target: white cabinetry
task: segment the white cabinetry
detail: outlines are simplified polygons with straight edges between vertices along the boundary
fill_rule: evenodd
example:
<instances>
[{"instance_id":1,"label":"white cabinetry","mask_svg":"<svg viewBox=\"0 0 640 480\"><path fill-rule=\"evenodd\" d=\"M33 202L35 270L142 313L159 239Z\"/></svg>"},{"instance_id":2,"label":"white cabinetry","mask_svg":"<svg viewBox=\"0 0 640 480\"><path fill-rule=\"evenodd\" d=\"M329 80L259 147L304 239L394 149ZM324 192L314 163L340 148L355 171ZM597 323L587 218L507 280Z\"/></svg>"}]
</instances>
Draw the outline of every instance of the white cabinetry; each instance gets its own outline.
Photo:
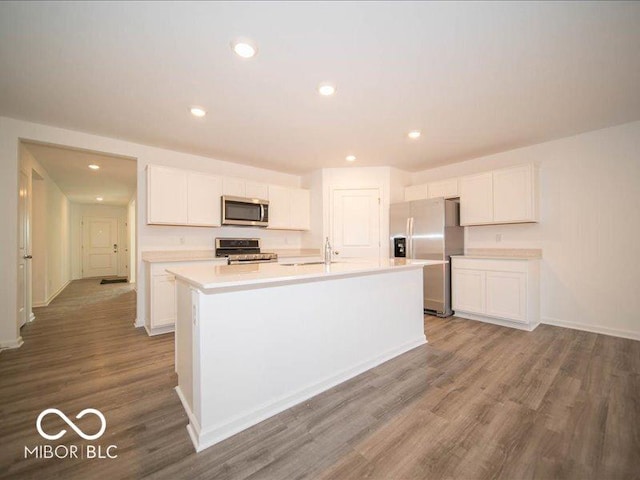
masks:
<instances>
[{"instance_id":1,"label":"white cabinetry","mask_svg":"<svg viewBox=\"0 0 640 480\"><path fill-rule=\"evenodd\" d=\"M423 185L417 185L409 186L405 187L404 197L405 201L412 201L416 200L427 199L428 197L427 185L425 184Z\"/></svg>"},{"instance_id":2,"label":"white cabinetry","mask_svg":"<svg viewBox=\"0 0 640 480\"><path fill-rule=\"evenodd\" d=\"M265 200L268 199L268 185L266 184L246 181L238 178L230 178L228 177L223 179L223 194L227 196L231 196L252 198L256 198Z\"/></svg>"},{"instance_id":3,"label":"white cabinetry","mask_svg":"<svg viewBox=\"0 0 640 480\"><path fill-rule=\"evenodd\" d=\"M187 225L212 226L220 226L221 222L221 195L222 183L220 178L211 175L195 172L189 172L188 177L188 204Z\"/></svg>"},{"instance_id":4,"label":"white cabinetry","mask_svg":"<svg viewBox=\"0 0 640 480\"><path fill-rule=\"evenodd\" d=\"M462 177L460 181L460 220L462 225L484 224L493 222L493 181L492 172Z\"/></svg>"},{"instance_id":5,"label":"white cabinetry","mask_svg":"<svg viewBox=\"0 0 640 480\"><path fill-rule=\"evenodd\" d=\"M442 180L420 185L407 186L404 193L405 201L410 201L440 197L449 198L454 198L459 196L459 191L458 178L452 178L450 179Z\"/></svg>"},{"instance_id":6,"label":"white cabinetry","mask_svg":"<svg viewBox=\"0 0 640 480\"><path fill-rule=\"evenodd\" d=\"M533 330L539 323L539 262L535 259L487 259L460 257L453 256L452 261L452 305L456 316L529 330Z\"/></svg>"},{"instance_id":7,"label":"white cabinetry","mask_svg":"<svg viewBox=\"0 0 640 480\"><path fill-rule=\"evenodd\" d=\"M310 227L310 194L309 190L269 185L269 229L298 230L308 230Z\"/></svg>"},{"instance_id":8,"label":"white cabinetry","mask_svg":"<svg viewBox=\"0 0 640 480\"><path fill-rule=\"evenodd\" d=\"M460 179L460 213L462 225L474 225L534 222L538 221L537 212L537 178L535 166L531 164L519 166L473 175L465 176Z\"/></svg>"},{"instance_id":9,"label":"white cabinetry","mask_svg":"<svg viewBox=\"0 0 640 480\"><path fill-rule=\"evenodd\" d=\"M186 224L187 220L188 199L187 190L188 180L186 171L155 165L148 165L147 170L147 224L162 224L177 225Z\"/></svg>"},{"instance_id":10,"label":"white cabinetry","mask_svg":"<svg viewBox=\"0 0 640 480\"><path fill-rule=\"evenodd\" d=\"M498 223L526 222L537 220L536 215L536 183L534 180L535 173L533 165L527 165L496 171L493 174L493 203L494 201L493 222Z\"/></svg>"},{"instance_id":11,"label":"white cabinetry","mask_svg":"<svg viewBox=\"0 0 640 480\"><path fill-rule=\"evenodd\" d=\"M174 225L207 226L220 226L220 206L221 184L220 178L202 173L155 165L147 165L147 224Z\"/></svg>"},{"instance_id":12,"label":"white cabinetry","mask_svg":"<svg viewBox=\"0 0 640 480\"><path fill-rule=\"evenodd\" d=\"M458 178L453 178L440 181L433 182L427 183L428 198L435 198L439 197L450 198L454 198L459 196L459 191Z\"/></svg>"},{"instance_id":13,"label":"white cabinetry","mask_svg":"<svg viewBox=\"0 0 640 480\"><path fill-rule=\"evenodd\" d=\"M174 331L177 312L176 311L176 278L165 270L171 266L188 266L204 262L208 262L212 265L222 265L226 264L226 259L222 260L213 260L209 260L182 262L164 262L156 263L146 262L146 277L148 290L146 298L147 303L145 325L146 332L151 336L170 332Z\"/></svg>"}]
</instances>

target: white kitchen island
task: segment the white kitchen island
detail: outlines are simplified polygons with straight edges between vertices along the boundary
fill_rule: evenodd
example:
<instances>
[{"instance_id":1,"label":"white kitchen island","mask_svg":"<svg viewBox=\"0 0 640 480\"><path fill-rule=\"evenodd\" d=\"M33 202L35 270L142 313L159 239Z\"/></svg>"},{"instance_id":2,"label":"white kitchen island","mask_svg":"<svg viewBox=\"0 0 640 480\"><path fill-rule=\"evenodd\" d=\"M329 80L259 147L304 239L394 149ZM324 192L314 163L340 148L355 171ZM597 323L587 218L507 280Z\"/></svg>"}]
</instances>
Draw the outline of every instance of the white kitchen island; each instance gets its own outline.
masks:
<instances>
[{"instance_id":1,"label":"white kitchen island","mask_svg":"<svg viewBox=\"0 0 640 480\"><path fill-rule=\"evenodd\" d=\"M444 262L386 259L382 261L365 261L325 264L284 265L271 263L224 266L200 265L167 268L177 279L176 369L179 381L176 389L189 418L188 431L197 452L327 389L426 342L423 324L422 266Z\"/></svg>"}]
</instances>

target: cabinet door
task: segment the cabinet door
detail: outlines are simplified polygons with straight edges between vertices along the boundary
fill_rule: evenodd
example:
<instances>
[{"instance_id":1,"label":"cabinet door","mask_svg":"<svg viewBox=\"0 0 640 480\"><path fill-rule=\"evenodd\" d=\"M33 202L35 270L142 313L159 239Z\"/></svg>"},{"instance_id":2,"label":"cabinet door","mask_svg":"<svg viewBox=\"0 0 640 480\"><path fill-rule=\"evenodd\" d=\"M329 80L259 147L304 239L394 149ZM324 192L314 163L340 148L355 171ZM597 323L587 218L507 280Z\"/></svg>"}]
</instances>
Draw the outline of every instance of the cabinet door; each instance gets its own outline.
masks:
<instances>
[{"instance_id":1,"label":"cabinet door","mask_svg":"<svg viewBox=\"0 0 640 480\"><path fill-rule=\"evenodd\" d=\"M291 209L290 194L290 189L285 187L269 185L269 229L286 229L290 228Z\"/></svg>"},{"instance_id":2,"label":"cabinet door","mask_svg":"<svg viewBox=\"0 0 640 480\"><path fill-rule=\"evenodd\" d=\"M428 198L434 198L439 197L450 198L459 197L458 178L454 178L436 182L432 182L428 184Z\"/></svg>"},{"instance_id":3,"label":"cabinet door","mask_svg":"<svg viewBox=\"0 0 640 480\"><path fill-rule=\"evenodd\" d=\"M159 275L152 277L151 296L151 309L150 320L152 328L176 324L176 292L175 277L171 275Z\"/></svg>"},{"instance_id":4,"label":"cabinet door","mask_svg":"<svg viewBox=\"0 0 640 480\"><path fill-rule=\"evenodd\" d=\"M310 230L310 194L309 190L301 189L290 189L290 228L297 230Z\"/></svg>"},{"instance_id":5,"label":"cabinet door","mask_svg":"<svg viewBox=\"0 0 640 480\"><path fill-rule=\"evenodd\" d=\"M183 225L187 225L187 171L154 165L148 165L147 170L147 224L160 224Z\"/></svg>"},{"instance_id":6,"label":"cabinet door","mask_svg":"<svg viewBox=\"0 0 640 480\"><path fill-rule=\"evenodd\" d=\"M493 174L490 172L476 175L462 177L460 180L460 207L461 225L468 225L493 223Z\"/></svg>"},{"instance_id":7,"label":"cabinet door","mask_svg":"<svg viewBox=\"0 0 640 480\"><path fill-rule=\"evenodd\" d=\"M405 201L411 201L424 199L428 199L427 189L427 185L425 184L423 185L419 185L409 186L405 187L404 196Z\"/></svg>"},{"instance_id":8,"label":"cabinet door","mask_svg":"<svg viewBox=\"0 0 640 480\"><path fill-rule=\"evenodd\" d=\"M486 314L492 316L519 322L526 323L526 273L518 272L486 272Z\"/></svg>"},{"instance_id":9,"label":"cabinet door","mask_svg":"<svg viewBox=\"0 0 640 480\"><path fill-rule=\"evenodd\" d=\"M228 196L246 197L245 185L245 181L240 179L230 178L223 178L223 195Z\"/></svg>"},{"instance_id":10,"label":"cabinet door","mask_svg":"<svg viewBox=\"0 0 640 480\"><path fill-rule=\"evenodd\" d=\"M269 195L268 190L268 184L257 183L247 182L245 184L245 196L249 198L255 198L263 200L268 200Z\"/></svg>"},{"instance_id":11,"label":"cabinet door","mask_svg":"<svg viewBox=\"0 0 640 480\"><path fill-rule=\"evenodd\" d=\"M220 226L221 222L221 197L222 183L220 178L205 174L190 172L188 176L188 222L190 225L211 226Z\"/></svg>"},{"instance_id":12,"label":"cabinet door","mask_svg":"<svg viewBox=\"0 0 640 480\"><path fill-rule=\"evenodd\" d=\"M458 310L472 313L485 314L485 272L476 270L452 269L452 304L453 310Z\"/></svg>"},{"instance_id":13,"label":"cabinet door","mask_svg":"<svg viewBox=\"0 0 640 480\"><path fill-rule=\"evenodd\" d=\"M533 176L533 167L530 165L516 167L493 172L494 217L494 222L515 222L534 221L534 199Z\"/></svg>"}]
</instances>

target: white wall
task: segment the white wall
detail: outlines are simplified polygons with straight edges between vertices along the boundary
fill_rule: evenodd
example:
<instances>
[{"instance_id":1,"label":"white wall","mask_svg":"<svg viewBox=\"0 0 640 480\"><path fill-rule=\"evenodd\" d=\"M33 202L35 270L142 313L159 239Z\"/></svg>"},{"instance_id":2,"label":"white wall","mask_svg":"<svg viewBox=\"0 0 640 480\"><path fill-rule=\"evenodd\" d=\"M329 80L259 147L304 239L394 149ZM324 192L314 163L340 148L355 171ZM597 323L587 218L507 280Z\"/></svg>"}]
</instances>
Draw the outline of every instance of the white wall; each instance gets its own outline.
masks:
<instances>
[{"instance_id":1,"label":"white wall","mask_svg":"<svg viewBox=\"0 0 640 480\"><path fill-rule=\"evenodd\" d=\"M31 195L31 246L30 251L34 257L35 262L31 264L32 270L33 302L36 306L49 303L71 280L70 261L70 223L69 212L70 202L41 165L33 157L27 148L20 146L21 167L28 175L30 182L29 190Z\"/></svg>"},{"instance_id":2,"label":"white wall","mask_svg":"<svg viewBox=\"0 0 640 480\"><path fill-rule=\"evenodd\" d=\"M13 344L19 337L17 326L17 264L16 260L17 244L17 216L19 139L29 140L114 154L137 159L138 178L137 183L137 222L138 248L136 261L138 272L142 271L141 252L148 250L213 248L213 238L217 236L262 236L266 248L295 248L300 246L302 234L298 232L283 232L260 229L242 229L234 227L211 228L158 226L146 226L146 182L145 169L147 164L153 163L208 172L220 175L240 177L259 182L295 187L299 187L301 179L297 176L213 159L65 129L0 117L0 211L7 224L16 227L3 229L0 233L0 241L4 247L0 255L0 269L3 287L0 291L0 344ZM145 301L144 294L146 289L144 275L137 275L138 300L137 325L142 326L144 317Z\"/></svg>"},{"instance_id":3,"label":"white wall","mask_svg":"<svg viewBox=\"0 0 640 480\"><path fill-rule=\"evenodd\" d=\"M71 261L72 279L78 279L83 278L82 268L83 242L83 227L82 223L84 217L103 217L114 218L118 219L119 239L118 237L119 253L118 260L119 266L118 275L127 276L122 267L129 265L129 259L127 250L128 244L128 238L121 233L125 228L128 214L127 207L123 207L89 204L83 204L71 203L71 250L72 254Z\"/></svg>"},{"instance_id":4,"label":"white wall","mask_svg":"<svg viewBox=\"0 0 640 480\"><path fill-rule=\"evenodd\" d=\"M46 192L44 179L33 171L32 178L32 228L31 249L33 257L31 262L32 268L32 294L33 306L41 306L47 304L46 284L47 286L47 267L46 262L47 256L46 252L47 248L46 235Z\"/></svg>"},{"instance_id":5,"label":"white wall","mask_svg":"<svg viewBox=\"0 0 640 480\"><path fill-rule=\"evenodd\" d=\"M540 223L534 224L467 227L466 248L543 248L541 280L541 315L544 322L640 339L640 297L638 291L640 281L640 121L618 126L412 174L412 184L484 171L505 166L533 162L539 165L540 194ZM496 234L502 234L502 242L496 242Z\"/></svg>"},{"instance_id":6,"label":"white wall","mask_svg":"<svg viewBox=\"0 0 640 480\"><path fill-rule=\"evenodd\" d=\"M137 243L136 214L136 195L134 195L130 201L127 208L127 224L128 246L129 279L129 283L136 283L137 272L136 269L136 248Z\"/></svg>"}]
</instances>

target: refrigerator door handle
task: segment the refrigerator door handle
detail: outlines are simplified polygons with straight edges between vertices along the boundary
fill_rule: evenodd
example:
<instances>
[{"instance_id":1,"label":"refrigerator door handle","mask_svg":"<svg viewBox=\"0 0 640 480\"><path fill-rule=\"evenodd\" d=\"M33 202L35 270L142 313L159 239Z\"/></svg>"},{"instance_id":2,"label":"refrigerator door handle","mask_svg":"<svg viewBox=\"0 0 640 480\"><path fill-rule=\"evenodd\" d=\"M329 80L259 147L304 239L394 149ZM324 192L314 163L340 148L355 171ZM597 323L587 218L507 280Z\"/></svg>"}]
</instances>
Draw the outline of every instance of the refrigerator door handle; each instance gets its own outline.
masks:
<instances>
[{"instance_id":1,"label":"refrigerator door handle","mask_svg":"<svg viewBox=\"0 0 640 480\"><path fill-rule=\"evenodd\" d=\"M414 245L413 241L414 227L414 217L410 217L409 220L409 230L408 245L409 243L408 251L408 258L413 259L414 257Z\"/></svg>"}]
</instances>

